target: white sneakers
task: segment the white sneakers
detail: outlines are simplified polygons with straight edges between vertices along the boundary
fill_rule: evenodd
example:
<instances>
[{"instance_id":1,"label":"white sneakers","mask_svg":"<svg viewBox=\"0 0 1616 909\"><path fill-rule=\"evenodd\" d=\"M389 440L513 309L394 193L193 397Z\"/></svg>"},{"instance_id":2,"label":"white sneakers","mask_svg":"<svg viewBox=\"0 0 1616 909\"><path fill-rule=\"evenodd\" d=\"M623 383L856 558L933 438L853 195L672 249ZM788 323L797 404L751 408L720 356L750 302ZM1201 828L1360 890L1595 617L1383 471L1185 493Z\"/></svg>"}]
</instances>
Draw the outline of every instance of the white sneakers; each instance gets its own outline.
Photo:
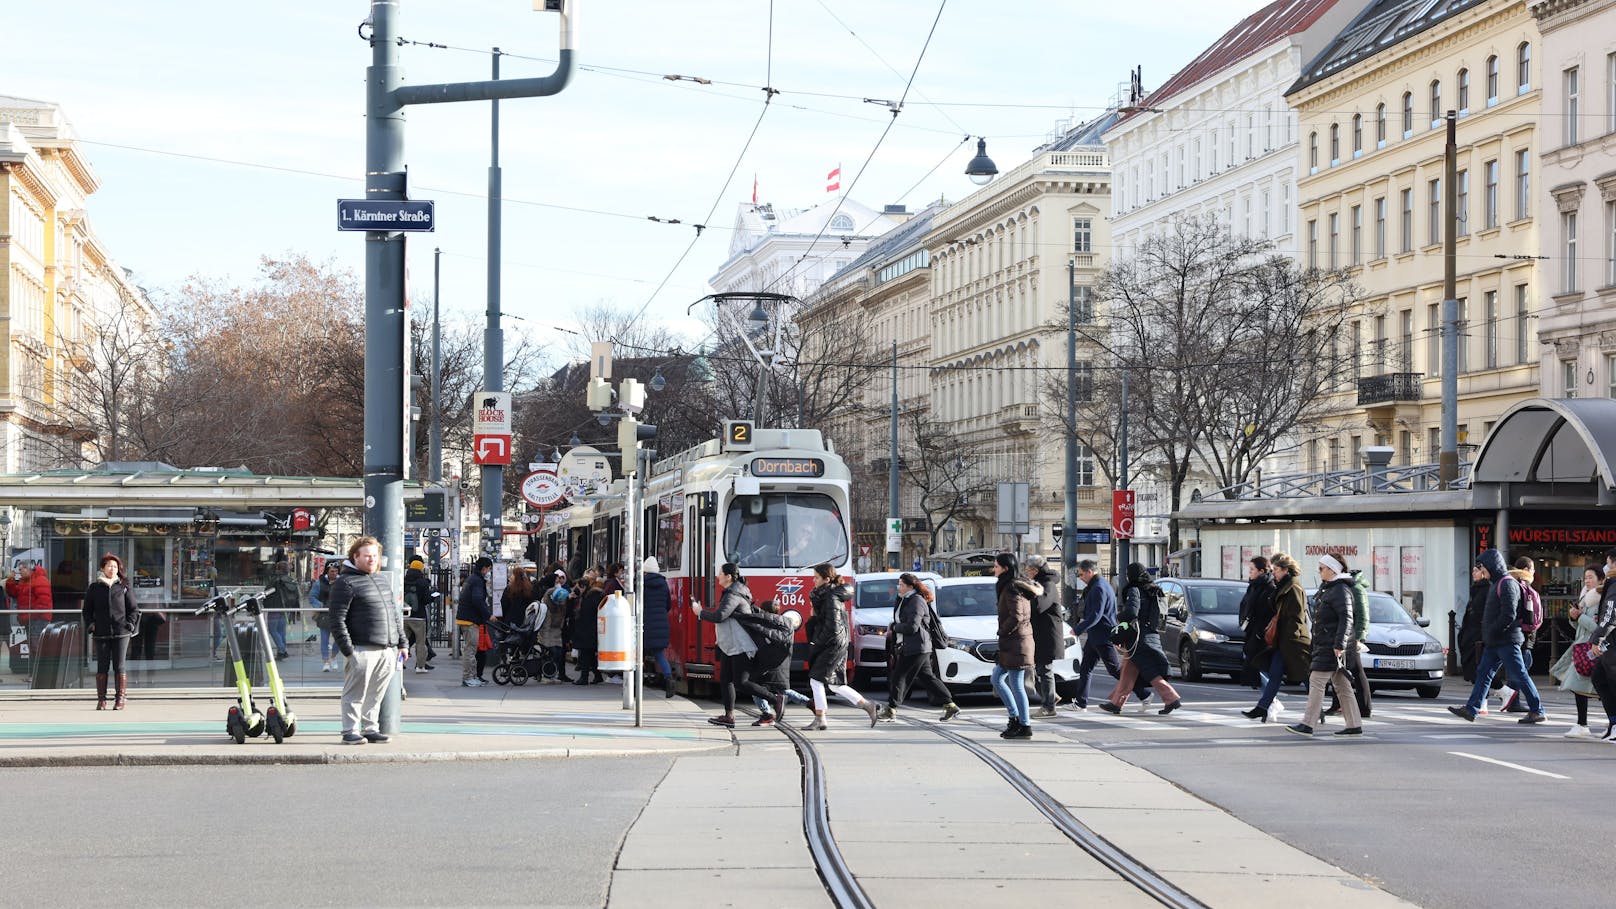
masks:
<instances>
[{"instance_id":1,"label":"white sneakers","mask_svg":"<svg viewBox=\"0 0 1616 909\"><path fill-rule=\"evenodd\" d=\"M1581 738L1590 737L1592 733L1588 726L1580 725L1572 725L1563 735L1567 738Z\"/></svg>"},{"instance_id":2,"label":"white sneakers","mask_svg":"<svg viewBox=\"0 0 1616 909\"><path fill-rule=\"evenodd\" d=\"M1275 698L1268 709L1267 722L1273 722L1279 717L1286 712L1279 699Z\"/></svg>"},{"instance_id":3,"label":"white sneakers","mask_svg":"<svg viewBox=\"0 0 1616 909\"><path fill-rule=\"evenodd\" d=\"M423 667L417 666L414 670L415 673L420 674L429 673L427 672L431 671Z\"/></svg>"},{"instance_id":4,"label":"white sneakers","mask_svg":"<svg viewBox=\"0 0 1616 909\"><path fill-rule=\"evenodd\" d=\"M1500 700L1500 710L1503 710L1517 693L1513 688L1506 684L1499 688L1498 693Z\"/></svg>"},{"instance_id":5,"label":"white sneakers","mask_svg":"<svg viewBox=\"0 0 1616 909\"><path fill-rule=\"evenodd\" d=\"M333 671L333 667L331 661L328 660L322 663L322 672L329 672Z\"/></svg>"}]
</instances>

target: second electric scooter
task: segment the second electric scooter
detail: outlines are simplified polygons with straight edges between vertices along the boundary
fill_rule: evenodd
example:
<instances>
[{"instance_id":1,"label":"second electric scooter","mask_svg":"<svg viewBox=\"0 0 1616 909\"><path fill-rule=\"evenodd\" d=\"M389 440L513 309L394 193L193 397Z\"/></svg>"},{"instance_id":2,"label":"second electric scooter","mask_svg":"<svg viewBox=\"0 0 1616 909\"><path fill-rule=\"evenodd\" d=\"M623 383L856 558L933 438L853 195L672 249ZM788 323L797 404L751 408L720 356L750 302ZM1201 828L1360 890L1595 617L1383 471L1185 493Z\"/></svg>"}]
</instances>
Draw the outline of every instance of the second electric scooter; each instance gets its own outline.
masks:
<instances>
[{"instance_id":1,"label":"second electric scooter","mask_svg":"<svg viewBox=\"0 0 1616 909\"><path fill-rule=\"evenodd\" d=\"M264 727L278 744L286 738L293 736L296 730L296 718L287 705L284 685L279 674L274 652L273 639L270 634L267 617L264 612L262 604L264 592L248 597L243 606L244 610L255 619L265 651L264 662L272 701L264 713Z\"/></svg>"},{"instance_id":2,"label":"second electric scooter","mask_svg":"<svg viewBox=\"0 0 1616 909\"><path fill-rule=\"evenodd\" d=\"M230 706L227 715L227 732L237 744L243 744L248 736L256 737L262 735L265 728L265 717L257 709L252 699L251 684L231 623L231 615L241 608L230 595L219 595L210 599L197 610L197 616L211 612L216 614L215 620L223 624L234 673L237 691L237 702Z\"/></svg>"}]
</instances>

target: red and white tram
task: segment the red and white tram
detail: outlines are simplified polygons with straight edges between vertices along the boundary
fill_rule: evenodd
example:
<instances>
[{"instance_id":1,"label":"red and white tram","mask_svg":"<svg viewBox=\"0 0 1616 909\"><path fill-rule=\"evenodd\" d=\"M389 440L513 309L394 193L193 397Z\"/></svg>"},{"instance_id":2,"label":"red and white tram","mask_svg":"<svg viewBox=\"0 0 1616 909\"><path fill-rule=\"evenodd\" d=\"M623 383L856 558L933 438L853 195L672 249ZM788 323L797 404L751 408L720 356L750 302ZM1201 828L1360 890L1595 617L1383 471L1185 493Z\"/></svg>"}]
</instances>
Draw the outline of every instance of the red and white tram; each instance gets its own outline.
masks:
<instances>
[{"instance_id":1,"label":"red and white tram","mask_svg":"<svg viewBox=\"0 0 1616 909\"><path fill-rule=\"evenodd\" d=\"M656 556L670 587L672 602L670 659L688 688L713 681L719 664L714 646L715 625L698 621L688 606L692 601L707 605L717 601L716 573L724 562L735 562L757 602L773 598L783 612L797 611L806 625L814 565L828 562L846 577L852 574L849 498L850 474L846 465L816 429L754 429L750 439L713 440L655 463L644 491L644 512L636 524L642 535L639 552ZM550 513L543 531L544 559L564 563L569 577L576 577L589 566L627 560L625 504L620 497ZM806 643L800 626L793 671L803 671Z\"/></svg>"}]
</instances>

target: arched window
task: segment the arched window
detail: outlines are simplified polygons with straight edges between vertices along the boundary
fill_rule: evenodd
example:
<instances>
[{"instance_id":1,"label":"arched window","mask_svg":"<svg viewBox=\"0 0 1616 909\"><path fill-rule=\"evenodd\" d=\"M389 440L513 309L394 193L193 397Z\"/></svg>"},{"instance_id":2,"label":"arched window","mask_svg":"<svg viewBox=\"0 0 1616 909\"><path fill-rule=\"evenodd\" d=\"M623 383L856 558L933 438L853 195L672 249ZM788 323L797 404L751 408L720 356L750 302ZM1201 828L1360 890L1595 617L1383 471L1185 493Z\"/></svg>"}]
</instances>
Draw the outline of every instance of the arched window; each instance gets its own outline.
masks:
<instances>
[{"instance_id":1,"label":"arched window","mask_svg":"<svg viewBox=\"0 0 1616 909\"><path fill-rule=\"evenodd\" d=\"M1486 87L1486 104L1490 106L1497 103L1499 95L1499 61L1497 55L1487 58L1485 71Z\"/></svg>"},{"instance_id":2,"label":"arched window","mask_svg":"<svg viewBox=\"0 0 1616 909\"><path fill-rule=\"evenodd\" d=\"M1413 105L1411 92L1405 92L1402 98L1402 129L1404 134L1404 138L1408 138L1412 134L1413 128Z\"/></svg>"},{"instance_id":3,"label":"arched window","mask_svg":"<svg viewBox=\"0 0 1616 909\"><path fill-rule=\"evenodd\" d=\"M1441 95L1441 85L1440 80L1432 80L1429 87L1430 117L1433 125L1443 118Z\"/></svg>"},{"instance_id":4,"label":"arched window","mask_svg":"<svg viewBox=\"0 0 1616 909\"><path fill-rule=\"evenodd\" d=\"M1319 149L1318 135L1316 131L1310 132L1309 147L1309 165L1311 170L1316 172L1318 167Z\"/></svg>"},{"instance_id":5,"label":"arched window","mask_svg":"<svg viewBox=\"0 0 1616 909\"><path fill-rule=\"evenodd\" d=\"M1332 123L1329 130L1330 154L1331 165L1333 166L1339 162L1340 156L1339 124Z\"/></svg>"},{"instance_id":6,"label":"arched window","mask_svg":"<svg viewBox=\"0 0 1616 909\"><path fill-rule=\"evenodd\" d=\"M1517 48L1517 86L1518 94L1523 94L1530 90L1531 80L1530 75L1531 47L1529 42L1521 42Z\"/></svg>"},{"instance_id":7,"label":"arched window","mask_svg":"<svg viewBox=\"0 0 1616 909\"><path fill-rule=\"evenodd\" d=\"M1386 140L1386 105L1383 103L1379 103L1376 109L1376 138L1377 148L1384 147Z\"/></svg>"},{"instance_id":8,"label":"arched window","mask_svg":"<svg viewBox=\"0 0 1616 909\"><path fill-rule=\"evenodd\" d=\"M1458 70L1457 79L1457 104L1458 110L1461 115L1468 113L1470 88L1470 79L1467 67Z\"/></svg>"},{"instance_id":9,"label":"arched window","mask_svg":"<svg viewBox=\"0 0 1616 909\"><path fill-rule=\"evenodd\" d=\"M1354 157L1358 156L1362 153L1363 142L1362 119L1361 115L1355 114L1352 121L1352 149Z\"/></svg>"},{"instance_id":10,"label":"arched window","mask_svg":"<svg viewBox=\"0 0 1616 909\"><path fill-rule=\"evenodd\" d=\"M838 214L831 220L830 229L834 231L838 231L849 232L854 230L854 222L850 217L844 214Z\"/></svg>"}]
</instances>

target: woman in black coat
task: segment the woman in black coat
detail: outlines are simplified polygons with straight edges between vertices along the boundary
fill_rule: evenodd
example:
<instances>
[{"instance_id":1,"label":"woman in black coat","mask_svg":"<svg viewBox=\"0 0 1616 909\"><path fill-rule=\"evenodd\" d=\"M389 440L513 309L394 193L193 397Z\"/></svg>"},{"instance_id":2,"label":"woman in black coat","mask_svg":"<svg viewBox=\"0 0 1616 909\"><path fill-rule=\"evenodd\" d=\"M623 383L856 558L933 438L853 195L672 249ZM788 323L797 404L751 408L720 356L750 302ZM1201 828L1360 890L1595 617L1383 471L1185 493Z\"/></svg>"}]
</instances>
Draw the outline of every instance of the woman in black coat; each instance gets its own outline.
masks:
<instances>
[{"instance_id":1,"label":"woman in black coat","mask_svg":"<svg viewBox=\"0 0 1616 909\"><path fill-rule=\"evenodd\" d=\"M1353 583L1340 556L1325 554L1319 558L1319 573L1323 583L1310 604L1311 650L1308 707L1301 723L1286 727L1289 731L1302 735L1312 735L1315 727L1321 723L1324 692L1327 685L1333 684L1340 697L1347 727L1336 735L1357 735L1362 733L1362 722L1351 678L1344 670L1346 648L1355 644L1352 640L1354 608Z\"/></svg>"},{"instance_id":2,"label":"woman in black coat","mask_svg":"<svg viewBox=\"0 0 1616 909\"><path fill-rule=\"evenodd\" d=\"M827 689L836 693L853 705L865 710L873 727L877 720L877 706L847 684L846 667L851 637L849 628L847 604L853 596L853 589L827 562L814 567L814 587L810 595L812 614L807 624L806 634L809 647L809 680L814 718L805 729L826 730Z\"/></svg>"},{"instance_id":3,"label":"woman in black coat","mask_svg":"<svg viewBox=\"0 0 1616 909\"><path fill-rule=\"evenodd\" d=\"M582 594L571 627L573 645L578 654L577 662L578 678L574 681L574 685L600 684L605 680L598 667L598 632L597 621L599 608L605 599L604 584L599 578L590 581L588 590Z\"/></svg>"},{"instance_id":4,"label":"woman in black coat","mask_svg":"<svg viewBox=\"0 0 1616 909\"><path fill-rule=\"evenodd\" d=\"M1100 708L1114 714L1120 713L1128 692L1139 683L1148 683L1162 699L1164 705L1157 713L1161 715L1169 714L1180 706L1181 698L1167 680L1169 665L1157 628L1160 623L1163 593L1142 563L1131 563L1128 567L1127 583L1123 590L1118 614L1119 626L1127 625L1137 634L1137 642L1128 659L1124 662L1122 674L1108 701L1099 704Z\"/></svg>"},{"instance_id":5,"label":"woman in black coat","mask_svg":"<svg viewBox=\"0 0 1616 909\"><path fill-rule=\"evenodd\" d=\"M1046 558L1034 554L1025 562L1028 578L1042 588L1042 592L1032 601L1031 625L1034 643L1035 689L1040 699L1040 709L1033 715L1043 717L1054 717L1059 699L1055 691L1053 663L1064 654L1067 628L1061 600L1062 595L1056 575L1048 569Z\"/></svg>"},{"instance_id":6,"label":"woman in black coat","mask_svg":"<svg viewBox=\"0 0 1616 909\"><path fill-rule=\"evenodd\" d=\"M123 573L123 565L118 556L108 553L101 556L98 574L85 593L83 612L84 627L89 630L93 638L97 662L97 710L106 710L109 674L115 674L116 690L115 711L126 707L127 674L125 667L129 639L138 629L139 613Z\"/></svg>"},{"instance_id":7,"label":"woman in black coat","mask_svg":"<svg viewBox=\"0 0 1616 909\"><path fill-rule=\"evenodd\" d=\"M643 584L643 643L644 653L651 656L655 663L665 691L665 699L674 696L674 676L666 651L671 642L670 616L671 592L665 577L660 572L660 565L655 556L645 558L642 564Z\"/></svg>"},{"instance_id":8,"label":"woman in black coat","mask_svg":"<svg viewBox=\"0 0 1616 909\"><path fill-rule=\"evenodd\" d=\"M1266 631L1276 612L1277 584L1266 557L1259 555L1251 558L1248 570L1248 586L1239 606L1239 618L1245 636L1242 649L1243 669L1241 680L1254 688L1259 688L1272 663L1271 650L1265 640Z\"/></svg>"}]
</instances>

